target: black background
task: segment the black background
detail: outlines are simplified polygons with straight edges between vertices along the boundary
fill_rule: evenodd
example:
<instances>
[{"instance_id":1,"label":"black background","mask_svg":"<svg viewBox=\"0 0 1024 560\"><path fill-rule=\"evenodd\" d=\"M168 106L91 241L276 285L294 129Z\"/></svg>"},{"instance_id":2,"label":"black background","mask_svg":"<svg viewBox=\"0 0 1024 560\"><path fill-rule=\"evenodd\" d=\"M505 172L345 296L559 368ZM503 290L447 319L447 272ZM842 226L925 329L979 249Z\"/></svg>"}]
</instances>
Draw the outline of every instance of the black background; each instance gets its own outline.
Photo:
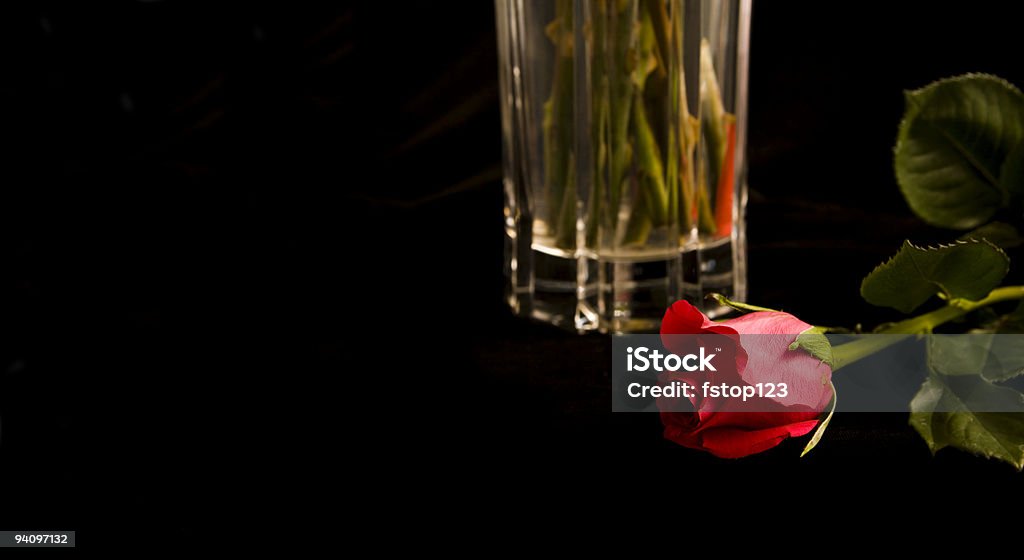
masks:
<instances>
[{"instance_id":1,"label":"black background","mask_svg":"<svg viewBox=\"0 0 1024 560\"><path fill-rule=\"evenodd\" d=\"M609 340L599 336L580 338L511 318L502 301L500 147L493 6L490 2L436 3L366 2L358 5L222 4L161 1L72 7L46 5L3 9L0 106L3 290L0 302L0 527L78 528L111 496L132 522L167 525L186 536L277 500L336 504L368 479L349 470L394 474L392 480L429 492L452 488L430 474L439 470L498 489L575 486L600 492L624 469L677 473L686 481L712 476L757 478L776 471L860 481L867 474L908 488L970 480L1020 488L1020 478L1011 467L949 450L933 458L901 414L840 416L816 452L799 460L800 441L742 461L723 461L664 442L654 415L611 415L608 405ZM907 239L935 243L956 235L924 226L907 209L894 182L890 155L906 89L967 71L991 72L1024 85L1017 20L1002 3L900 3L757 2L754 10L750 91L750 300L819 324L870 325L893 317L859 301L859 279Z\"/></svg>"}]
</instances>

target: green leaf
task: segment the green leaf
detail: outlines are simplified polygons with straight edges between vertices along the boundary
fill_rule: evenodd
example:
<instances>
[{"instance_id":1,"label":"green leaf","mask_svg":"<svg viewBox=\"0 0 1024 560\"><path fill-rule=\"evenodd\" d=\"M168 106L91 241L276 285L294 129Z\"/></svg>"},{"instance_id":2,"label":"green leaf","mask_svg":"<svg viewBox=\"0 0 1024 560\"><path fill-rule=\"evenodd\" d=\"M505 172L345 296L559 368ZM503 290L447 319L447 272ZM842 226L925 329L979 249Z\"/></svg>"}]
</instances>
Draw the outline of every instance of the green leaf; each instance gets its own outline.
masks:
<instances>
[{"instance_id":1,"label":"green leaf","mask_svg":"<svg viewBox=\"0 0 1024 560\"><path fill-rule=\"evenodd\" d=\"M834 362L831 344L826 336L823 334L827 329L823 327L811 327L798 335L794 341L789 347L789 350L793 350L802 349L812 356L829 365L830 368L834 367Z\"/></svg>"},{"instance_id":2,"label":"green leaf","mask_svg":"<svg viewBox=\"0 0 1024 560\"><path fill-rule=\"evenodd\" d=\"M809 441L801 453L800 457L804 456L812 450L819 442L825 432L834 413L837 403L837 394L834 386L830 381L830 385L833 395L831 402L831 407L829 412L825 419L820 423Z\"/></svg>"},{"instance_id":3,"label":"green leaf","mask_svg":"<svg viewBox=\"0 0 1024 560\"><path fill-rule=\"evenodd\" d=\"M878 266L862 281L861 294L866 301L878 306L891 307L908 314L935 294L941 294L950 299L978 300L984 297L999 284L1009 270L1009 259L1001 249L984 240L957 241L951 245L923 248L906 241L897 254L888 261Z\"/></svg>"},{"instance_id":4,"label":"green leaf","mask_svg":"<svg viewBox=\"0 0 1024 560\"><path fill-rule=\"evenodd\" d=\"M777 310L756 306L740 302L733 301L718 293L710 293L705 297L708 298L713 299L720 305L732 308L739 311L748 312L756 312L760 311L769 312L778 312Z\"/></svg>"},{"instance_id":5,"label":"green leaf","mask_svg":"<svg viewBox=\"0 0 1024 560\"><path fill-rule=\"evenodd\" d=\"M917 215L930 224L957 229L970 229L986 222L999 210L1010 206L1024 194L1024 164L1020 161L1024 155L1024 94L1011 84L997 77L983 74L970 74L935 82L921 89L906 93L906 110L900 126L895 151L895 171L900 188L909 205Z\"/></svg>"},{"instance_id":6,"label":"green leaf","mask_svg":"<svg viewBox=\"0 0 1024 560\"><path fill-rule=\"evenodd\" d=\"M990 381L1004 381L1024 373L1024 346L1019 335L983 333L949 335L932 335L928 337L928 361L930 369L946 376L980 375Z\"/></svg>"},{"instance_id":7,"label":"green leaf","mask_svg":"<svg viewBox=\"0 0 1024 560\"><path fill-rule=\"evenodd\" d=\"M983 239L1003 249L1010 249L1024 244L1024 238L1016 228L1008 224L1001 222L990 222L960 237L961 240Z\"/></svg>"},{"instance_id":8,"label":"green leaf","mask_svg":"<svg viewBox=\"0 0 1024 560\"><path fill-rule=\"evenodd\" d=\"M1024 395L1014 389L997 386L977 376L945 378L934 374L926 380L911 402L910 424L923 438L933 453L948 446L1008 462L1020 470L1024 469ZM974 412L971 403L980 401L1001 403L1001 408L1008 412ZM949 383L948 379L956 379L958 383Z\"/></svg>"}]
</instances>

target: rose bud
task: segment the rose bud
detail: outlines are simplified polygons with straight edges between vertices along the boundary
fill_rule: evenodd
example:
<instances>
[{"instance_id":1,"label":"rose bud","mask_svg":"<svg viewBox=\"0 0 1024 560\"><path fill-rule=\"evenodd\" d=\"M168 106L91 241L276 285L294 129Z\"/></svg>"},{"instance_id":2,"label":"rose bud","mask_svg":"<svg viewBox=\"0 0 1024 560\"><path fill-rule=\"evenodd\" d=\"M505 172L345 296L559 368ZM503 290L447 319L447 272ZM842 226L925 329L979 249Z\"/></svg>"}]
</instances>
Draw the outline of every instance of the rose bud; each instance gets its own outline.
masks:
<instances>
[{"instance_id":1,"label":"rose bud","mask_svg":"<svg viewBox=\"0 0 1024 560\"><path fill-rule=\"evenodd\" d=\"M677 354L691 352L695 346L711 347L719 353L717 371L706 374L699 372L665 372L660 377L660 382L683 381L698 388L690 399L659 398L657 402L665 429L663 437L683 446L706 451L723 458L737 458L761 452L776 446L786 438L804 435L812 431L832 399L831 372L829 365L801 349L789 349L797 336L813 327L786 312L760 311L715 323L688 302L678 301L668 309L662 322L661 335L667 349ZM705 384L715 386L723 383L728 386L757 387L760 398L752 400L706 397L701 390Z\"/></svg>"}]
</instances>

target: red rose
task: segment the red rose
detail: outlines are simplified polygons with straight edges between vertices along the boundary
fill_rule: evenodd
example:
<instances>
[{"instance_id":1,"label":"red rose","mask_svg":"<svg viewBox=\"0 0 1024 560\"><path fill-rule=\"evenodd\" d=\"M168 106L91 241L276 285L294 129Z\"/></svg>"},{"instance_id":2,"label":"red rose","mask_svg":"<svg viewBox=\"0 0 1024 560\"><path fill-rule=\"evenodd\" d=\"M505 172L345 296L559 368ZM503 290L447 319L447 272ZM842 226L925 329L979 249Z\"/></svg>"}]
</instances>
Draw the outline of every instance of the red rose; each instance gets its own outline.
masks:
<instances>
[{"instance_id":1,"label":"red rose","mask_svg":"<svg viewBox=\"0 0 1024 560\"><path fill-rule=\"evenodd\" d=\"M666 348L678 354L688 350L678 345L695 338L665 336L675 334L698 335L700 340L713 340L716 347L723 348L722 359L736 364L705 375L682 372L665 372L662 382L677 380L700 386L703 380L753 386L759 383L787 383L788 391L785 397L759 401L756 412L734 412L739 407L737 399L707 399L694 397L689 400L658 398L665 438L686 447L704 450L722 458L738 458L770 449L788 437L806 435L817 425L820 414L830 403L832 396L830 367L804 351L788 349L797 336L812 326L785 312L754 312L727 321L713 322L688 302L680 301L671 306L663 319L661 332ZM684 407L692 410L679 412Z\"/></svg>"}]
</instances>

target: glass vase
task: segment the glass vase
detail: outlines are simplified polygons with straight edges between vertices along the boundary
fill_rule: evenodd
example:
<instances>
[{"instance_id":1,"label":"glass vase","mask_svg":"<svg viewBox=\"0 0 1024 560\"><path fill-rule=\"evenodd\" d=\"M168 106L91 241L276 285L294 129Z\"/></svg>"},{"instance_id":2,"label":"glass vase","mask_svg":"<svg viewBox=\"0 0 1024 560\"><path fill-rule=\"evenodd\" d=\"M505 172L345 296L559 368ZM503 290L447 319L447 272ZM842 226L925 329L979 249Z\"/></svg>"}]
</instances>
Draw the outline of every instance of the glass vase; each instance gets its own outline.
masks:
<instances>
[{"instance_id":1,"label":"glass vase","mask_svg":"<svg viewBox=\"0 0 1024 560\"><path fill-rule=\"evenodd\" d=\"M742 299L745 288L743 206L745 201L743 151L750 0L496 0L502 113L506 255L509 304L516 313L580 331L631 332L656 331L668 305L684 297L712 312L704 296L713 291Z\"/></svg>"}]
</instances>

